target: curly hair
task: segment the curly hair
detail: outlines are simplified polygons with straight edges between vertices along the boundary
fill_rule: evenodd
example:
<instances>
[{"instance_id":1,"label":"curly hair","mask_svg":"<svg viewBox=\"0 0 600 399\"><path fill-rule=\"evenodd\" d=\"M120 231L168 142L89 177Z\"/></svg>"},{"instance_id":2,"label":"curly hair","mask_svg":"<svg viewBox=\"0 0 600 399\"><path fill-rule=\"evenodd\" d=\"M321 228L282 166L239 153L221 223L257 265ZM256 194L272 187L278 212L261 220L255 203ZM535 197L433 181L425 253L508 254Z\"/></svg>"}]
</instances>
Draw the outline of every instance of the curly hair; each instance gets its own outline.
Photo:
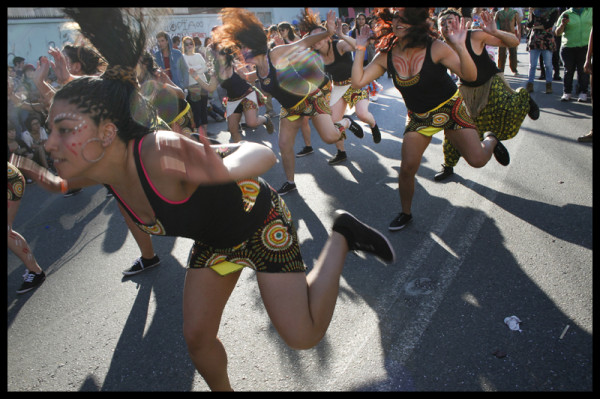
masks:
<instances>
[{"instance_id":1,"label":"curly hair","mask_svg":"<svg viewBox=\"0 0 600 399\"><path fill-rule=\"evenodd\" d=\"M91 47L67 44L63 46L63 53L69 58L71 62L78 62L81 64L82 72L86 75L94 75L100 72L100 68L105 65L105 63L101 56Z\"/></svg>"},{"instance_id":2,"label":"curly hair","mask_svg":"<svg viewBox=\"0 0 600 399\"><path fill-rule=\"evenodd\" d=\"M101 77L87 76L73 80L56 92L53 101L63 100L76 105L79 111L88 114L97 125L104 119L110 119L117 127L119 137L125 142L148 133L157 126L156 111L140 94L136 79L130 79L130 74L135 72L135 68L146 44L146 34L141 11L121 8L65 8L64 13L79 24L80 31L91 43L108 63L107 71ZM143 122L134 118L134 109L145 115ZM113 72L115 71L126 71L127 76Z\"/></svg>"},{"instance_id":3,"label":"curly hair","mask_svg":"<svg viewBox=\"0 0 600 399\"><path fill-rule=\"evenodd\" d=\"M252 12L242 8L223 8L219 14L223 24L219 26L212 32L213 42L218 43L222 48L242 47L246 47L250 49L254 55L266 54L268 50L268 39L262 24Z\"/></svg>"},{"instance_id":4,"label":"curly hair","mask_svg":"<svg viewBox=\"0 0 600 399\"><path fill-rule=\"evenodd\" d=\"M404 42L404 48L419 48L426 47L428 42L438 37L437 31L433 30L429 17L429 8L425 7L404 7L402 8L377 8L374 13L377 19L375 34L376 42L375 47L382 52L388 52L399 42L398 38L393 34L392 25L392 20L400 11L404 11L400 17L400 21L411 26L407 30Z\"/></svg>"},{"instance_id":5,"label":"curly hair","mask_svg":"<svg viewBox=\"0 0 600 399\"><path fill-rule=\"evenodd\" d=\"M299 21L298 28L300 32L304 35L310 34L314 30L319 28L325 30L327 29L320 23L319 14L314 12L310 8L306 7L304 9L298 17Z\"/></svg>"}]
</instances>

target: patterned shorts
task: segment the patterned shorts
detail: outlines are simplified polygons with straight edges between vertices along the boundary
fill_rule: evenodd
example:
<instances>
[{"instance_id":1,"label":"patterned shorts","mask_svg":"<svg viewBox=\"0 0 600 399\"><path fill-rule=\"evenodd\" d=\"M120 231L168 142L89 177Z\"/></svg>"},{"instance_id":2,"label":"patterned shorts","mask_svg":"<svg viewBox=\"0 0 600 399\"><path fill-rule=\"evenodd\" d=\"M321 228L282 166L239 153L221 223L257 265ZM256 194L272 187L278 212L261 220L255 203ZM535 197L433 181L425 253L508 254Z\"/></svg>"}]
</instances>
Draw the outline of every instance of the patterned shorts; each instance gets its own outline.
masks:
<instances>
[{"instance_id":1,"label":"patterned shorts","mask_svg":"<svg viewBox=\"0 0 600 399\"><path fill-rule=\"evenodd\" d=\"M8 184L8 201L19 201L23 196L25 188L25 179L20 170L15 167L11 163L7 162L8 170L7 182Z\"/></svg>"},{"instance_id":2,"label":"patterned shorts","mask_svg":"<svg viewBox=\"0 0 600 399\"><path fill-rule=\"evenodd\" d=\"M422 134L426 136L432 136L436 133L442 130L457 130L465 128L477 129L458 91L454 96L440 106L426 113L416 113L408 110L408 116L405 128L405 132L414 131Z\"/></svg>"},{"instance_id":3,"label":"patterned shorts","mask_svg":"<svg viewBox=\"0 0 600 399\"><path fill-rule=\"evenodd\" d=\"M280 118L288 118L291 122L302 116L313 116L319 114L331 114L330 101L332 85L330 80L329 83L323 87L315 91L308 95L301 101L293 107L289 108L281 107Z\"/></svg>"},{"instance_id":4,"label":"patterned shorts","mask_svg":"<svg viewBox=\"0 0 600 399\"><path fill-rule=\"evenodd\" d=\"M259 272L279 273L286 272L305 272L306 268L301 255L296 231L289 211L285 203L273 188L270 189L272 207L263 224L249 239L234 247L222 249L213 247L197 241L193 245L188 262L188 268L202 268L211 267L224 262L228 262L250 268Z\"/></svg>"},{"instance_id":5,"label":"patterned shorts","mask_svg":"<svg viewBox=\"0 0 600 399\"><path fill-rule=\"evenodd\" d=\"M254 109L258 109L258 107L257 103L247 98L244 98L236 108L233 113L242 113L245 111Z\"/></svg>"}]
</instances>

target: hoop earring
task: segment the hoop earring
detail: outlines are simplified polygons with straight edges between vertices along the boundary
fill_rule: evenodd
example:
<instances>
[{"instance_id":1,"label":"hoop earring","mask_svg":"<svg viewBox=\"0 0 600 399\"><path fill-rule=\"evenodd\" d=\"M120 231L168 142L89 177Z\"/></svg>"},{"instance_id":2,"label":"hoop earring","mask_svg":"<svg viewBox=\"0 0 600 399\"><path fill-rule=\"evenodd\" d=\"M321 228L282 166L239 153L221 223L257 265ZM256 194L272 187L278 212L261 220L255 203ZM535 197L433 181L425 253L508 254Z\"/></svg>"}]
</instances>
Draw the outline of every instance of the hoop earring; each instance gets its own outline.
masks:
<instances>
[{"instance_id":1,"label":"hoop earring","mask_svg":"<svg viewBox=\"0 0 600 399\"><path fill-rule=\"evenodd\" d=\"M85 156L84 154L85 148L90 142L94 141L98 141L102 144L102 140L98 138L89 138L82 146L81 151L81 155L83 159L87 162L91 163L95 163L101 160L105 154L105 152L104 147L101 154L98 158L92 160L88 160Z\"/></svg>"}]
</instances>

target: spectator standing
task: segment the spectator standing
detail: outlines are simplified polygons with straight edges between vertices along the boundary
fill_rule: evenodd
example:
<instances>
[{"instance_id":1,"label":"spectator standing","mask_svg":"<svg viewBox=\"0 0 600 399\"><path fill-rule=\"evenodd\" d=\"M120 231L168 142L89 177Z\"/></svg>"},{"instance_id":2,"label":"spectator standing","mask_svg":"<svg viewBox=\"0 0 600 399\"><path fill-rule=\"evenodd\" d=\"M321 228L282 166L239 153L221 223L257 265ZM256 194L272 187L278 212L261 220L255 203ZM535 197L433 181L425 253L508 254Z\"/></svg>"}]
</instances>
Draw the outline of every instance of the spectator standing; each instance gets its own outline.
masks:
<instances>
[{"instance_id":1,"label":"spectator standing","mask_svg":"<svg viewBox=\"0 0 600 399\"><path fill-rule=\"evenodd\" d=\"M174 48L170 37L165 31L161 31L156 34L159 49L153 54L157 65L165 72L175 85L184 90L189 86L189 69L181 51Z\"/></svg>"},{"instance_id":2,"label":"spectator standing","mask_svg":"<svg viewBox=\"0 0 600 399\"><path fill-rule=\"evenodd\" d=\"M520 21L520 15L517 11L510 7L504 7L503 9L498 11L495 18L497 23L497 28L500 30L515 34L519 41L521 37ZM498 48L498 69L502 72L504 72L506 60L506 55L507 49L509 56L509 65L511 70L516 77L518 75L517 64L517 47L506 47L502 46Z\"/></svg>"},{"instance_id":3,"label":"spectator standing","mask_svg":"<svg viewBox=\"0 0 600 399\"><path fill-rule=\"evenodd\" d=\"M544 60L546 87L545 93L550 94L553 92L552 87L552 55L555 49L555 39L552 30L553 13L558 12L553 8L530 8L529 18L527 26L530 30L527 46L530 56L527 89L530 93L534 91L534 80L538 61L541 56Z\"/></svg>"},{"instance_id":4,"label":"spectator standing","mask_svg":"<svg viewBox=\"0 0 600 399\"><path fill-rule=\"evenodd\" d=\"M587 93L589 85L589 75L585 73L583 68L585 63L588 45L589 36L592 29L593 17L593 12L591 7L571 7L562 13L555 25L555 35L562 35L562 40L560 54L564 67L563 94L560 101L570 101L573 90L573 79L576 70L578 84L576 87L576 93L579 102L588 102Z\"/></svg>"},{"instance_id":5,"label":"spectator standing","mask_svg":"<svg viewBox=\"0 0 600 399\"><path fill-rule=\"evenodd\" d=\"M188 86L187 100L192 110L193 118L199 134L205 135L207 131L208 116L207 107L209 93L200 86L201 85L197 83ZM186 36L183 39L184 58L189 68L189 83L195 83L194 75L195 73L204 83L208 84L206 73L208 70L205 58L199 53L195 51L195 44L192 37Z\"/></svg>"}]
</instances>

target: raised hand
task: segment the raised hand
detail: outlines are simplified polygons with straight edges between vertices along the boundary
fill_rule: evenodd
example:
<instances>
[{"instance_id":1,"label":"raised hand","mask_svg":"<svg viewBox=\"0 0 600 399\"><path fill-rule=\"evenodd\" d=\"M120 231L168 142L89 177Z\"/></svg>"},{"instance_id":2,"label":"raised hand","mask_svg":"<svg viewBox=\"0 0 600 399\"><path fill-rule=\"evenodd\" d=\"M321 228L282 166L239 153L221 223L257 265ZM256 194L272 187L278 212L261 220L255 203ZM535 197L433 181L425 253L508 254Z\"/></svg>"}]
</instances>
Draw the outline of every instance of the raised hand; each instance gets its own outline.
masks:
<instances>
[{"instance_id":1,"label":"raised hand","mask_svg":"<svg viewBox=\"0 0 600 399\"><path fill-rule=\"evenodd\" d=\"M489 11L485 10L481 12L481 19L480 28L485 32L491 34L495 33L497 29L496 22L493 16Z\"/></svg>"}]
</instances>

